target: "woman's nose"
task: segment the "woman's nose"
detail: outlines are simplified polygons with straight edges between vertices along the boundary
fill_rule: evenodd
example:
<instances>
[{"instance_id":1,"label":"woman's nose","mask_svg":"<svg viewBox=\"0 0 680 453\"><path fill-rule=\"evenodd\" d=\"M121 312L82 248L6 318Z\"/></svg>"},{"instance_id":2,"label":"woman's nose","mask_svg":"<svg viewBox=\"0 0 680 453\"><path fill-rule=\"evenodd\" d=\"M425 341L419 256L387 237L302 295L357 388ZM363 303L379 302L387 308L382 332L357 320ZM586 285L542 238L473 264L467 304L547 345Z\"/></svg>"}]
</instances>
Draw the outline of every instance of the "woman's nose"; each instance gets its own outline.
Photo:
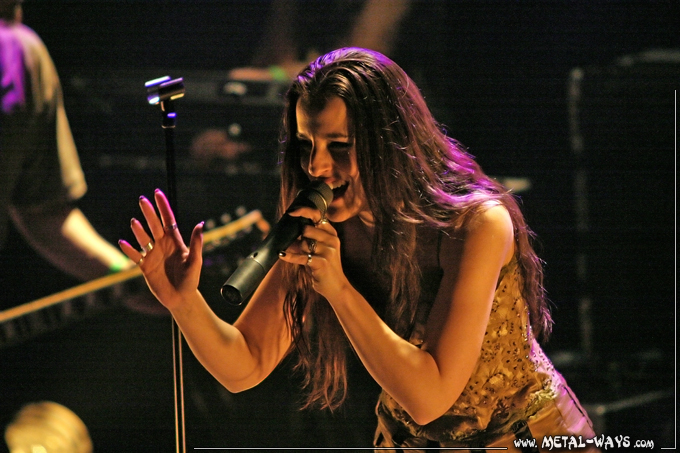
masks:
<instances>
[{"instance_id":1,"label":"woman's nose","mask_svg":"<svg viewBox=\"0 0 680 453\"><path fill-rule=\"evenodd\" d=\"M325 176L332 168L333 161L329 152L325 146L314 145L309 159L308 168L308 172L310 176L317 177Z\"/></svg>"}]
</instances>

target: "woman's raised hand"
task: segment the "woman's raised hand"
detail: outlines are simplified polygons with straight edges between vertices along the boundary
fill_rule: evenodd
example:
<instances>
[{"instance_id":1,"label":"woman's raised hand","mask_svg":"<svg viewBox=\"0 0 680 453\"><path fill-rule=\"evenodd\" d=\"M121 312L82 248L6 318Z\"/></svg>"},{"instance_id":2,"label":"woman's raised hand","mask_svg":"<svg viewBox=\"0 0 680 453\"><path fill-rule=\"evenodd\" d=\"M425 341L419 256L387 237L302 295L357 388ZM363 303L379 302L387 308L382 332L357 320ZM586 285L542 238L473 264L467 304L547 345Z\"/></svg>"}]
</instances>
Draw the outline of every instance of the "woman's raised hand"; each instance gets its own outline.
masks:
<instances>
[{"instance_id":1,"label":"woman's raised hand","mask_svg":"<svg viewBox=\"0 0 680 453\"><path fill-rule=\"evenodd\" d=\"M171 311L181 305L186 296L197 291L202 264L202 236L203 222L199 223L193 230L188 249L185 244L177 227L174 215L167 199L163 192L157 189L154 196L160 218L149 199L143 196L139 200L140 208L146 221L151 237L141 222L133 218L131 222L131 228L141 251L124 240L119 240L119 245L124 254L138 264L151 291L158 300Z\"/></svg>"}]
</instances>

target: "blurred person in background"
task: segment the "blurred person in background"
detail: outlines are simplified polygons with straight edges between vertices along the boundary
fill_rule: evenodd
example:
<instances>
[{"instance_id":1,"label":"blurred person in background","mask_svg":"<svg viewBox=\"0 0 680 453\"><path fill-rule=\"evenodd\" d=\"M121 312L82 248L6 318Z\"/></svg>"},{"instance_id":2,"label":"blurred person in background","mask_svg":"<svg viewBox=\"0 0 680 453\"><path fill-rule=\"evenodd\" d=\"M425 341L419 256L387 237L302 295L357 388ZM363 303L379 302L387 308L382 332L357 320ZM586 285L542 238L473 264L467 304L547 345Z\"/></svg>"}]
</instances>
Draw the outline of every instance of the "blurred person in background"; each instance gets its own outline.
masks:
<instances>
[{"instance_id":1,"label":"blurred person in background","mask_svg":"<svg viewBox=\"0 0 680 453\"><path fill-rule=\"evenodd\" d=\"M28 244L52 265L79 280L85 281L131 267L130 261L98 233L76 203L86 192L87 187L64 107L61 85L55 66L44 43L32 29L22 23L22 0L0 0L0 102L0 277L4 288L12 288L12 283L7 276L16 265L16 258L7 249L7 239L11 222ZM4 297L0 310L15 304Z\"/></svg>"},{"instance_id":2,"label":"blurred person in background","mask_svg":"<svg viewBox=\"0 0 680 453\"><path fill-rule=\"evenodd\" d=\"M373 0L351 1L299 2L295 0L273 0L263 31L249 66L230 70L230 77L234 79L262 81L290 81L313 59L332 49L347 46L369 48L390 56L399 35L401 25L410 11L412 0Z\"/></svg>"}]
</instances>

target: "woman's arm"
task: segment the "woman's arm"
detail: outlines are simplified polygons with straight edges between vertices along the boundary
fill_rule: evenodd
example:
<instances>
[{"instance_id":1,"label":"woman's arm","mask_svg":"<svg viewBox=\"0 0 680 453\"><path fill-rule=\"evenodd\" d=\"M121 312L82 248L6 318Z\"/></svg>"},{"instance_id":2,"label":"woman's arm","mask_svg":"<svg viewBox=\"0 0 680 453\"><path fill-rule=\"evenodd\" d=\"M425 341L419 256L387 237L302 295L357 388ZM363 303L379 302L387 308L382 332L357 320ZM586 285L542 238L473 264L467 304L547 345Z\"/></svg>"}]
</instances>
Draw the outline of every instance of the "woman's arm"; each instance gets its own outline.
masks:
<instances>
[{"instance_id":1,"label":"woman's arm","mask_svg":"<svg viewBox=\"0 0 680 453\"><path fill-rule=\"evenodd\" d=\"M156 190L155 198L161 219L156 213L152 204L144 197L140 197L140 206L151 232L151 237L136 218L131 221L131 227L140 248L152 242L153 248L144 255L125 241L120 241L121 250L132 260L138 262L148 285L155 297L170 311L196 357L211 374L230 391L237 392L253 387L269 375L289 349L291 341L283 313L283 291L280 284L282 277L280 264L275 265L253 296L247 307L237 321L232 325L222 320L213 313L198 289L198 285L202 264L202 223L195 227L191 235L190 246L186 246L177 228L169 227L175 224L174 215L164 194Z\"/></svg>"},{"instance_id":2,"label":"woman's arm","mask_svg":"<svg viewBox=\"0 0 680 453\"><path fill-rule=\"evenodd\" d=\"M100 277L114 270L123 270L135 265L124 256L97 232L80 209L65 204L54 207L10 207L9 211L14 224L31 246L56 267L77 278L84 281Z\"/></svg>"},{"instance_id":3,"label":"woman's arm","mask_svg":"<svg viewBox=\"0 0 680 453\"><path fill-rule=\"evenodd\" d=\"M233 325L222 320L214 314L198 290L187 295L186 299L171 312L194 354L204 367L228 390L235 393L249 389L257 385L271 373L288 351L291 343L289 332L283 314L281 287L280 282L282 277L280 264L276 264L267 275L240 316Z\"/></svg>"},{"instance_id":4,"label":"woman's arm","mask_svg":"<svg viewBox=\"0 0 680 453\"><path fill-rule=\"evenodd\" d=\"M500 270L511 259L513 252L513 229L510 217L505 208L498 205L485 210L473 220L463 240L447 237L443 240L440 258L444 273L441 284L427 323L424 343L420 349L398 336L382 321L363 297L343 278L338 278L337 267L333 272L329 271L339 264L339 241L328 237L333 235L332 227L324 226L324 232L307 230L304 235L323 243L323 248L318 244L310 266L314 274L315 288L328 299L354 348L367 369L380 386L402 406L418 424L426 424L445 413L459 397L471 375L478 359Z\"/></svg>"}]
</instances>

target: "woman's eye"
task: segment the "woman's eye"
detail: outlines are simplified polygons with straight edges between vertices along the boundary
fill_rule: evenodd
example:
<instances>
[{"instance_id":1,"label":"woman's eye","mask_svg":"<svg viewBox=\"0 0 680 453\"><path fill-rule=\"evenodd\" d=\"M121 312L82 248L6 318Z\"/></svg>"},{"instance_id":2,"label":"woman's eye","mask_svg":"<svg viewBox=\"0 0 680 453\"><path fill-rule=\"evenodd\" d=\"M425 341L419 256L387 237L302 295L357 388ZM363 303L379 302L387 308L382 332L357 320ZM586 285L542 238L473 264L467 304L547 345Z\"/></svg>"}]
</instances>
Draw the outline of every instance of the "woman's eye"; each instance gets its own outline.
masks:
<instances>
[{"instance_id":1,"label":"woman's eye","mask_svg":"<svg viewBox=\"0 0 680 453\"><path fill-rule=\"evenodd\" d=\"M349 150L352 146L352 144L351 143L341 142L333 142L329 145L329 149L332 151L336 151L340 152L341 151L345 152Z\"/></svg>"}]
</instances>

